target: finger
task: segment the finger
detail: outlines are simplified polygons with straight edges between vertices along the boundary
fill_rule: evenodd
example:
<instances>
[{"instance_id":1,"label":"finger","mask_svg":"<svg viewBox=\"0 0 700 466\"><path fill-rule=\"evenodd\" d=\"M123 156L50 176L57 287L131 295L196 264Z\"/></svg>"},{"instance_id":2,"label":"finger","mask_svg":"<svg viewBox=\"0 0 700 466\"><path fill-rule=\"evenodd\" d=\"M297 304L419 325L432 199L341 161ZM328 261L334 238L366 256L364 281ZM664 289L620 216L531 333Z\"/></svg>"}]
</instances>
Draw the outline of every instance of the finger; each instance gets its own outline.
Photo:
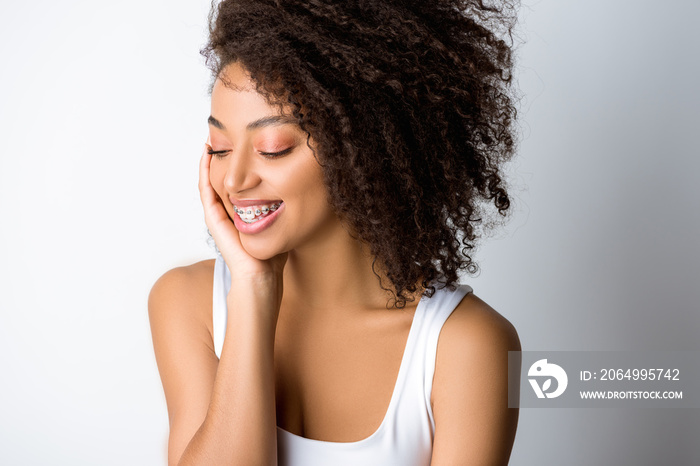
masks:
<instances>
[{"instance_id":1,"label":"finger","mask_svg":"<svg viewBox=\"0 0 700 466\"><path fill-rule=\"evenodd\" d=\"M206 146L200 162L199 185L200 196L205 212L205 218L209 225L209 221L218 221L222 215L227 216L226 212L210 182L210 168L211 154L207 153Z\"/></svg>"},{"instance_id":2,"label":"finger","mask_svg":"<svg viewBox=\"0 0 700 466\"><path fill-rule=\"evenodd\" d=\"M209 168L210 160L212 156L208 152L209 146L205 144L203 148L202 155L200 159L199 168L199 180L198 187L201 192L205 187L207 183L209 176Z\"/></svg>"},{"instance_id":3,"label":"finger","mask_svg":"<svg viewBox=\"0 0 700 466\"><path fill-rule=\"evenodd\" d=\"M202 157L200 161L199 186L201 200L204 210L205 222L212 236L222 252L227 249L240 247L240 241L238 233L223 204L210 182L210 164L212 157L208 152L209 145L205 145ZM230 242L232 244L224 244Z\"/></svg>"},{"instance_id":4,"label":"finger","mask_svg":"<svg viewBox=\"0 0 700 466\"><path fill-rule=\"evenodd\" d=\"M210 164L212 156L207 150L208 146L205 146L200 162L199 185L200 197L205 209L212 209L218 214L226 214L222 204L219 202L219 198L210 182ZM222 209L216 209L219 205Z\"/></svg>"}]
</instances>

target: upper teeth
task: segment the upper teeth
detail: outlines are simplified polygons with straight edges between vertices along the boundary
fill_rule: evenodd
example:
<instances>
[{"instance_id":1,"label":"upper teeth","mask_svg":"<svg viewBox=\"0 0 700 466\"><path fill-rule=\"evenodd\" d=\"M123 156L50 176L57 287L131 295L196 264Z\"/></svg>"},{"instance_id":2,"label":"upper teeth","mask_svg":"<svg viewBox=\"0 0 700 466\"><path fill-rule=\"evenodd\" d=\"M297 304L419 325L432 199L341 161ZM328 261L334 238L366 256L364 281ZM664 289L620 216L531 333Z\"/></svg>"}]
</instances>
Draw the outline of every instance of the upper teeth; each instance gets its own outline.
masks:
<instances>
[{"instance_id":1,"label":"upper teeth","mask_svg":"<svg viewBox=\"0 0 700 466\"><path fill-rule=\"evenodd\" d=\"M234 210L243 221L247 223L253 223L257 221L262 217L266 215L270 212L273 212L277 210L281 204L281 202L279 203L266 204L264 205L248 206L243 208L240 208L234 205Z\"/></svg>"}]
</instances>

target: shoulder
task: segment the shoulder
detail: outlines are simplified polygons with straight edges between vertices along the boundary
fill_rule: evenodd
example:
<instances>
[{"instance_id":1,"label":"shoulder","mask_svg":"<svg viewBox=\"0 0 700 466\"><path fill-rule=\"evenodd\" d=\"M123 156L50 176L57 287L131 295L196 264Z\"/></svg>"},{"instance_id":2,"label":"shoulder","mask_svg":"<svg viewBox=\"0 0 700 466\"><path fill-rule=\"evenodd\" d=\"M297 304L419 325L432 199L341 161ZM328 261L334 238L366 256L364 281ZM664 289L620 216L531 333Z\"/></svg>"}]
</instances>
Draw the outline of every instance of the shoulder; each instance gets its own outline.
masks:
<instances>
[{"instance_id":1,"label":"shoulder","mask_svg":"<svg viewBox=\"0 0 700 466\"><path fill-rule=\"evenodd\" d=\"M486 370L497 362L501 365L507 358L507 351L521 351L520 340L517 331L511 322L470 291L462 300L447 319L441 330L438 341L433 394L440 391L446 385L450 385L459 378L458 374L464 373L465 367L473 371L482 369Z\"/></svg>"},{"instance_id":2,"label":"shoulder","mask_svg":"<svg viewBox=\"0 0 700 466\"><path fill-rule=\"evenodd\" d=\"M209 260L167 270L153 285L148 298L148 310L155 356L164 391L169 418L169 436L167 444L168 458L179 458L205 419L218 365L218 359L215 354L210 329L213 275L213 261Z\"/></svg>"},{"instance_id":3,"label":"shoulder","mask_svg":"<svg viewBox=\"0 0 700 466\"><path fill-rule=\"evenodd\" d=\"M511 322L474 294L470 292L465 296L446 321L440 333L438 344L438 350L452 355L467 352L487 356L489 352L498 351L505 349L512 351L520 351L520 343L518 334Z\"/></svg>"},{"instance_id":4,"label":"shoulder","mask_svg":"<svg viewBox=\"0 0 700 466\"><path fill-rule=\"evenodd\" d=\"M186 265L175 267L162 274L155 282L154 287L161 287L165 284L170 286L174 282L195 280L200 279L206 279L206 277L211 271L212 275L214 270L215 259L209 259L196 262L189 265Z\"/></svg>"},{"instance_id":5,"label":"shoulder","mask_svg":"<svg viewBox=\"0 0 700 466\"><path fill-rule=\"evenodd\" d=\"M514 326L503 316L482 300L472 293L468 293L445 322L438 340L436 362L431 399L436 427L435 450L436 464L449 464L455 458L470 458L470 462L462 464L506 464L511 450L517 424L518 410L508 408L508 351L521 351L520 339Z\"/></svg>"},{"instance_id":6,"label":"shoulder","mask_svg":"<svg viewBox=\"0 0 700 466\"><path fill-rule=\"evenodd\" d=\"M521 351L520 340L517 331L511 322L474 294L471 292L466 295L444 323L438 339L434 381L431 401L434 405L435 395L440 393L445 386L458 382L459 374L463 374L466 367L473 371L484 370L489 371L496 362L500 368L507 359L507 351Z\"/></svg>"},{"instance_id":7,"label":"shoulder","mask_svg":"<svg viewBox=\"0 0 700 466\"><path fill-rule=\"evenodd\" d=\"M162 274L156 281L152 287L148 297L148 311L152 326L157 325L163 320L169 320L176 317L188 322L207 326L211 334L212 291L215 260L209 259L186 265L173 268Z\"/></svg>"},{"instance_id":8,"label":"shoulder","mask_svg":"<svg viewBox=\"0 0 700 466\"><path fill-rule=\"evenodd\" d=\"M215 260L211 259L201 261L188 265L173 268L164 273L157 279L152 288L148 299L153 299L164 298L173 293L180 295L190 292L195 293L203 291L202 286L213 283L213 276Z\"/></svg>"}]
</instances>

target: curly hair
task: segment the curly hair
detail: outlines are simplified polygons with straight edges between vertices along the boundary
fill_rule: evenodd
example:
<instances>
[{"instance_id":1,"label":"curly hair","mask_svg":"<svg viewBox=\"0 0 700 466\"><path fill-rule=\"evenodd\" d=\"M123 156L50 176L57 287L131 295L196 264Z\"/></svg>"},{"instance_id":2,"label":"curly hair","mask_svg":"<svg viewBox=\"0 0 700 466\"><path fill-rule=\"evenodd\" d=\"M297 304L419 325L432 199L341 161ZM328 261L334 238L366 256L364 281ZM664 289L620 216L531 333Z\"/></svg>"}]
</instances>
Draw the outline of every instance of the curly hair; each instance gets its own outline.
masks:
<instances>
[{"instance_id":1,"label":"curly hair","mask_svg":"<svg viewBox=\"0 0 700 466\"><path fill-rule=\"evenodd\" d=\"M454 289L462 269L474 275L479 269L470 254L479 236L498 222L487 220L487 208L492 204L504 219L510 206L502 166L515 153L515 96L511 89L513 62L512 32L516 21L516 0L495 0L487 4L480 0L307 0L225 0L213 3L209 16L209 41L201 50L214 82L228 64L238 62L248 71L256 89L271 103L290 110L308 139L313 138L332 207L351 228L353 236L366 243L378 264L392 285L396 307L404 307L417 293L432 297L437 287Z\"/></svg>"}]
</instances>

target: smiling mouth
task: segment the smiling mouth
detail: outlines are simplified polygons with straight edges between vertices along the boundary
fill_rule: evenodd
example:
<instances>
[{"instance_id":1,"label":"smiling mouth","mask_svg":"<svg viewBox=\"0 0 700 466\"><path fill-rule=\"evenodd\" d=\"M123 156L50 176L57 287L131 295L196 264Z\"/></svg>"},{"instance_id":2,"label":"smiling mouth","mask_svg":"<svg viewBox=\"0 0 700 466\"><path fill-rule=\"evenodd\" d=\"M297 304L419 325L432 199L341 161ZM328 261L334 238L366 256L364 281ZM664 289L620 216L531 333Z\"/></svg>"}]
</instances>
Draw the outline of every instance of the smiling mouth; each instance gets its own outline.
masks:
<instances>
[{"instance_id":1,"label":"smiling mouth","mask_svg":"<svg viewBox=\"0 0 700 466\"><path fill-rule=\"evenodd\" d=\"M234 205L234 211L243 222L249 224L255 223L259 221L277 210L284 201L278 201L273 203L256 205L240 208Z\"/></svg>"}]
</instances>

